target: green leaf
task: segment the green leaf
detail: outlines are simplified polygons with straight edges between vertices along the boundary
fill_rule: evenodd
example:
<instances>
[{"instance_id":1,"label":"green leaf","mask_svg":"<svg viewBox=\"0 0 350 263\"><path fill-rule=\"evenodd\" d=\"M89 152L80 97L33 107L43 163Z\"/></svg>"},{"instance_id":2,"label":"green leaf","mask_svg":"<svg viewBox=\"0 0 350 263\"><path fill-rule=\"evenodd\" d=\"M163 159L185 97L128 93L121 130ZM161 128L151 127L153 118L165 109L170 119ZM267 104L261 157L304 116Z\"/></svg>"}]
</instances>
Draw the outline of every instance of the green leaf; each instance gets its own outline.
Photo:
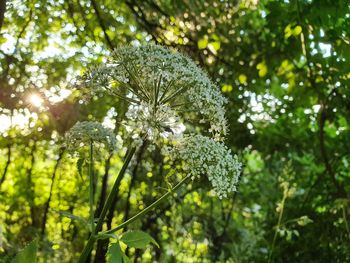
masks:
<instances>
[{"instance_id":1,"label":"green leaf","mask_svg":"<svg viewBox=\"0 0 350 263\"><path fill-rule=\"evenodd\" d=\"M37 240L34 240L26 246L23 250L19 252L16 256L11 262L12 263L36 263L37 261Z\"/></svg>"},{"instance_id":2,"label":"green leaf","mask_svg":"<svg viewBox=\"0 0 350 263\"><path fill-rule=\"evenodd\" d=\"M293 29L293 34L294 36L298 36L302 31L302 27L298 25Z\"/></svg>"},{"instance_id":3,"label":"green leaf","mask_svg":"<svg viewBox=\"0 0 350 263\"><path fill-rule=\"evenodd\" d=\"M85 161L85 159L83 158L79 158L77 161L77 169L79 174L81 178L83 178L82 173L82 167Z\"/></svg>"},{"instance_id":4,"label":"green leaf","mask_svg":"<svg viewBox=\"0 0 350 263\"><path fill-rule=\"evenodd\" d=\"M220 49L221 45L220 41L213 41L215 42L211 42L210 44L216 52L217 51Z\"/></svg>"},{"instance_id":5,"label":"green leaf","mask_svg":"<svg viewBox=\"0 0 350 263\"><path fill-rule=\"evenodd\" d=\"M247 80L247 76L244 74L240 74L238 78L240 83L242 84L246 84Z\"/></svg>"},{"instance_id":6,"label":"green leaf","mask_svg":"<svg viewBox=\"0 0 350 263\"><path fill-rule=\"evenodd\" d=\"M225 83L222 87L222 92L225 93L231 92L233 89L232 85L226 84Z\"/></svg>"},{"instance_id":7,"label":"green leaf","mask_svg":"<svg viewBox=\"0 0 350 263\"><path fill-rule=\"evenodd\" d=\"M108 234L100 233L95 237L98 239L102 239L100 240L104 239L108 239L110 238L114 239L119 240L118 236L112 233L113 234Z\"/></svg>"},{"instance_id":8,"label":"green leaf","mask_svg":"<svg viewBox=\"0 0 350 263\"><path fill-rule=\"evenodd\" d=\"M297 221L298 225L303 226L307 225L308 224L313 222L314 221L307 216L301 216Z\"/></svg>"},{"instance_id":9,"label":"green leaf","mask_svg":"<svg viewBox=\"0 0 350 263\"><path fill-rule=\"evenodd\" d=\"M197 44L199 49L205 49L207 47L208 43L208 39L206 38L203 38L199 39L199 40Z\"/></svg>"},{"instance_id":10,"label":"green leaf","mask_svg":"<svg viewBox=\"0 0 350 263\"><path fill-rule=\"evenodd\" d=\"M128 256L123 253L123 263L132 263L132 261Z\"/></svg>"},{"instance_id":11,"label":"green leaf","mask_svg":"<svg viewBox=\"0 0 350 263\"><path fill-rule=\"evenodd\" d=\"M127 246L137 248L146 248L146 246L150 243L152 243L159 247L158 243L148 234L142 231L131 231L126 233L119 239L127 245Z\"/></svg>"},{"instance_id":12,"label":"green leaf","mask_svg":"<svg viewBox=\"0 0 350 263\"><path fill-rule=\"evenodd\" d=\"M0 44L6 43L7 41L7 39L5 37L1 36L0 37Z\"/></svg>"},{"instance_id":13,"label":"green leaf","mask_svg":"<svg viewBox=\"0 0 350 263\"><path fill-rule=\"evenodd\" d=\"M61 211L53 209L51 210L53 211L60 214L61 215L65 217L67 217L73 220L79 221L91 231L90 227L91 227L89 222L85 219L81 217L77 216L74 215L70 213L65 211Z\"/></svg>"},{"instance_id":14,"label":"green leaf","mask_svg":"<svg viewBox=\"0 0 350 263\"><path fill-rule=\"evenodd\" d=\"M256 68L258 69L258 74L260 78L261 76L261 78L265 76L266 76L266 75L268 71L268 69L265 62L264 61L262 62L258 64L257 64Z\"/></svg>"},{"instance_id":15,"label":"green leaf","mask_svg":"<svg viewBox=\"0 0 350 263\"><path fill-rule=\"evenodd\" d=\"M106 262L109 263L121 263L123 259L123 253L120 247L119 243L112 243L109 247L107 252L106 255Z\"/></svg>"},{"instance_id":16,"label":"green leaf","mask_svg":"<svg viewBox=\"0 0 350 263\"><path fill-rule=\"evenodd\" d=\"M291 25L289 24L285 27L284 32L285 36L284 34L285 39L287 39L291 36L293 32L292 33Z\"/></svg>"}]
</instances>

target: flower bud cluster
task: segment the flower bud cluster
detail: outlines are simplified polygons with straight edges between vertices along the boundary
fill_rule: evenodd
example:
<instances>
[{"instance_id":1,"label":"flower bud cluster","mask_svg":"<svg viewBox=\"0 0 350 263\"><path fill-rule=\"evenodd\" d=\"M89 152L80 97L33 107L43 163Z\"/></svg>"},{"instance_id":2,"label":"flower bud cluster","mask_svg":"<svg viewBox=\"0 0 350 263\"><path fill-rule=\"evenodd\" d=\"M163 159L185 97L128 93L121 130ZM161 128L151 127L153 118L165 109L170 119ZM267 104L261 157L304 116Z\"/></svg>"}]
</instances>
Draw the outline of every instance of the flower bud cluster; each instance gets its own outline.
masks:
<instances>
[{"instance_id":1,"label":"flower bud cluster","mask_svg":"<svg viewBox=\"0 0 350 263\"><path fill-rule=\"evenodd\" d=\"M235 191L237 186L240 173L242 168L241 163L237 160L237 156L233 156L230 149L227 148L222 142L218 142L208 137L200 135L193 135L189 136L185 136L181 139L172 147L165 148L165 150L172 160L184 160L183 168L186 173L192 176L192 179L198 178L204 175L206 175L212 185L214 191L219 198L227 197L228 194Z\"/></svg>"},{"instance_id":2,"label":"flower bud cluster","mask_svg":"<svg viewBox=\"0 0 350 263\"><path fill-rule=\"evenodd\" d=\"M148 139L155 141L160 137L163 138L175 138L181 136L185 130L185 126L181 123L180 119L177 115L172 108L167 105L160 105L156 107L145 102L141 102L141 105L130 105L125 117L129 120L126 125L130 130L139 134L146 134Z\"/></svg>"},{"instance_id":3,"label":"flower bud cluster","mask_svg":"<svg viewBox=\"0 0 350 263\"><path fill-rule=\"evenodd\" d=\"M226 146L221 142L227 133L227 122L225 118L225 109L226 99L221 93L217 86L211 82L206 73L189 58L175 51L156 45L150 44L142 46L129 46L116 49L107 63L101 66L87 70L78 86L90 90L90 94L106 93L128 101L125 126L136 146L142 144L145 137L153 142L172 142L173 146L168 146L166 154L173 160L180 160L184 163L183 168L186 173L195 178L206 175L211 183L215 192L220 198L226 197L228 193L235 191L242 165ZM111 134L97 127L93 133L91 127L86 128L80 124L67 136L76 138L73 144L85 143L90 140L99 141L110 147ZM196 134L188 134L196 124L203 124L209 128L209 137ZM188 128L186 135L184 123Z\"/></svg>"},{"instance_id":4,"label":"flower bud cluster","mask_svg":"<svg viewBox=\"0 0 350 263\"><path fill-rule=\"evenodd\" d=\"M157 45L149 44L147 45L134 47L130 46L119 48L115 50L109 62L99 67L88 70L82 78L82 86L88 87L92 93L105 92L118 97L123 98L133 104L138 105L145 103L159 107L164 104L178 112L190 112L198 118L199 122L204 122L209 124L211 133L215 138L220 139L227 133L227 125L224 107L226 100L216 85L212 83L205 72L200 68L189 58L175 51Z\"/></svg>"},{"instance_id":5,"label":"flower bud cluster","mask_svg":"<svg viewBox=\"0 0 350 263\"><path fill-rule=\"evenodd\" d=\"M104 145L109 152L115 151L116 147L116 137L112 130L103 126L98 122L83 121L85 122L78 122L67 132L65 136L66 144L67 148L70 153L74 153L78 152L80 148L88 146L91 142Z\"/></svg>"}]
</instances>

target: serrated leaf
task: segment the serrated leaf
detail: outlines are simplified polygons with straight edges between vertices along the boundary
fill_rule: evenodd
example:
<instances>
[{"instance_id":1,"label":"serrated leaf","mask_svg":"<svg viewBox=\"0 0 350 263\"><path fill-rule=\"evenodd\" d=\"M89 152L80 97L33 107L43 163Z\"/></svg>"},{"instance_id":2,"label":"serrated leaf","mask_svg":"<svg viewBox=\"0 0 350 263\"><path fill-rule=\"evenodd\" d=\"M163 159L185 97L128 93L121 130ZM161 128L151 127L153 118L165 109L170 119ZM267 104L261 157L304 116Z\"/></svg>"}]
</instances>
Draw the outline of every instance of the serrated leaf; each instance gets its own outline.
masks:
<instances>
[{"instance_id":1,"label":"serrated leaf","mask_svg":"<svg viewBox=\"0 0 350 263\"><path fill-rule=\"evenodd\" d=\"M12 263L36 263L37 261L37 240L35 240L30 243L22 250L21 250L11 262Z\"/></svg>"},{"instance_id":2,"label":"serrated leaf","mask_svg":"<svg viewBox=\"0 0 350 263\"><path fill-rule=\"evenodd\" d=\"M129 231L131 232L126 232L121 238L120 240L126 244L127 246L137 248L146 248L147 245L151 243L155 244L158 248L159 247L158 243L148 234L142 231Z\"/></svg>"},{"instance_id":3,"label":"serrated leaf","mask_svg":"<svg viewBox=\"0 0 350 263\"><path fill-rule=\"evenodd\" d=\"M109 263L121 263L123 259L123 253L120 247L119 243L112 243L109 247L107 252L106 255L106 262Z\"/></svg>"}]
</instances>

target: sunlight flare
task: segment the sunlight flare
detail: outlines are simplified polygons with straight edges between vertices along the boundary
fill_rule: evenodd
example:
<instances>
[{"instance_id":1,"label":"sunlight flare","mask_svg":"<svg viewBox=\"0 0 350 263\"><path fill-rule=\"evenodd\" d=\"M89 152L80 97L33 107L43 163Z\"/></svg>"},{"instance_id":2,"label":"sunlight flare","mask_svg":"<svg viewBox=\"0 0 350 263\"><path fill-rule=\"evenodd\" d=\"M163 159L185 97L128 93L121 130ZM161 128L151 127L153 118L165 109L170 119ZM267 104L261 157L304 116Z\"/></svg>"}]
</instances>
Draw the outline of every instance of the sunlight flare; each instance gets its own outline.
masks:
<instances>
[{"instance_id":1,"label":"sunlight flare","mask_svg":"<svg viewBox=\"0 0 350 263\"><path fill-rule=\"evenodd\" d=\"M28 99L30 104L38 108L44 105L43 104L44 101L41 96L40 96L36 94L32 94L28 97L30 98Z\"/></svg>"}]
</instances>

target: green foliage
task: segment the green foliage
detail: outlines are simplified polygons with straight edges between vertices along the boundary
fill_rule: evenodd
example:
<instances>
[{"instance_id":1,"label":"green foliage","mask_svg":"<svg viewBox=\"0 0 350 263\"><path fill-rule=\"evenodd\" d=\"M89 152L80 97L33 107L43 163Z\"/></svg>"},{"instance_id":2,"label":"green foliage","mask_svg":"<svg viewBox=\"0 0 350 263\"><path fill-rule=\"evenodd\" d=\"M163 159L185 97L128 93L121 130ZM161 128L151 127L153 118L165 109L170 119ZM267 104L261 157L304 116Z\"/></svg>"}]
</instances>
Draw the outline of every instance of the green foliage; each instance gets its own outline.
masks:
<instances>
[{"instance_id":1,"label":"green foliage","mask_svg":"<svg viewBox=\"0 0 350 263\"><path fill-rule=\"evenodd\" d=\"M79 222L84 226L88 228L90 229L88 230L92 230L90 228L89 222L85 219L83 217L77 216L76 216L68 212L64 211L57 211L53 209L51 210L54 212L56 212L64 217L66 217L72 220L75 220Z\"/></svg>"},{"instance_id":2,"label":"green foliage","mask_svg":"<svg viewBox=\"0 0 350 263\"><path fill-rule=\"evenodd\" d=\"M132 262L128 256L123 252L119 244L120 243L112 243L109 247L106 256L107 263L112 263L116 262L125 263L132 263Z\"/></svg>"},{"instance_id":3,"label":"green foliage","mask_svg":"<svg viewBox=\"0 0 350 263\"><path fill-rule=\"evenodd\" d=\"M115 125L124 119L126 103L111 96L94 96L90 102L78 91L68 92L73 76L81 73L89 66L106 62L102 58L109 55L111 49L128 44L139 44L151 41L178 49L192 57L218 84L218 88L228 100L227 121L231 136L225 142L233 152L239 152L245 163L237 195L227 200L215 200L206 181L191 183L154 211L131 225L132 229L141 229L151 234L160 245L160 249L125 249L121 243L121 249L132 261L147 262L267 262L277 226L284 189L280 187L282 180L294 193L284 201L283 215L277 233L271 261L288 263L301 262L350 262L349 242L350 130L349 114L350 82L350 33L349 4L347 0L273 1L171 1L165 0L151 1L53 1L33 0L27 1L7 1L4 23L0 30L0 197L0 261L10 261L21 248L36 236L40 239L38 262L75 262L90 232L79 221L53 211L65 211L80 218L88 218L88 182L78 177L77 160L65 155L59 160L62 135L78 121L96 121L108 123L121 138L129 131L122 125ZM121 182L114 214L109 218L112 228L134 215L164 193L168 187L164 179L171 166L161 156L157 147L154 151L146 149L137 154ZM121 147L112 157L98 160L95 167L97 207L112 185L122 164L126 142L117 139ZM102 262L107 250L106 239L101 239L93 261ZM30 99L33 94L44 99L40 107ZM181 177L169 176L170 184ZM45 223L45 207L50 203Z\"/></svg>"},{"instance_id":4,"label":"green foliage","mask_svg":"<svg viewBox=\"0 0 350 263\"><path fill-rule=\"evenodd\" d=\"M127 245L127 246L135 248L139 248L143 249L147 247L148 244L152 243L158 247L159 247L158 243L148 234L144 232L140 231L129 231L122 235L121 239L120 237L120 241L121 241Z\"/></svg>"},{"instance_id":5,"label":"green foliage","mask_svg":"<svg viewBox=\"0 0 350 263\"><path fill-rule=\"evenodd\" d=\"M76 163L78 173L81 179L82 177L83 179L83 174L82 172L83 166L85 162L85 159L83 158L79 158Z\"/></svg>"},{"instance_id":6,"label":"green foliage","mask_svg":"<svg viewBox=\"0 0 350 263\"><path fill-rule=\"evenodd\" d=\"M123 253L120 247L119 243L112 243L109 247L106 255L107 259L107 263L122 262L123 262Z\"/></svg>"},{"instance_id":7,"label":"green foliage","mask_svg":"<svg viewBox=\"0 0 350 263\"><path fill-rule=\"evenodd\" d=\"M23 250L19 251L15 258L10 262L12 263L36 263L37 261L37 253L38 241L36 240L34 240L26 246Z\"/></svg>"}]
</instances>

